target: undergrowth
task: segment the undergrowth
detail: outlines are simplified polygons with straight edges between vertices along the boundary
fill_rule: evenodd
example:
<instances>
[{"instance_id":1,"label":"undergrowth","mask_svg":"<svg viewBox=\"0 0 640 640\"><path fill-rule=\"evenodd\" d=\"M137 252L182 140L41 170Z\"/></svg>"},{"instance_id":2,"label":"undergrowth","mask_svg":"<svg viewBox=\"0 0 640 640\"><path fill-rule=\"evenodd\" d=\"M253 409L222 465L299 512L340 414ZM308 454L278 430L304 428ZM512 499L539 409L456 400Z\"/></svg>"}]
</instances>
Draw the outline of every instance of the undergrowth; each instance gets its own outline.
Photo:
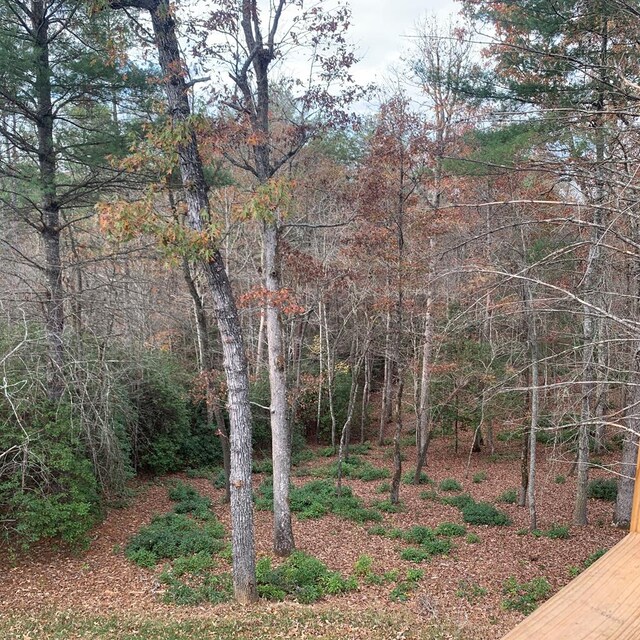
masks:
<instances>
[{"instance_id":1,"label":"undergrowth","mask_svg":"<svg viewBox=\"0 0 640 640\"><path fill-rule=\"evenodd\" d=\"M361 523L369 521L381 521L382 517L378 510L364 508L361 500L354 496L349 486L342 486L341 496L337 495L334 483L328 480L314 480L300 487L291 487L290 494L290 503L291 511L298 514L299 519L318 518L331 513L349 520ZM273 510L273 487L271 481L266 481L261 484L256 493L256 509Z\"/></svg>"}]
</instances>

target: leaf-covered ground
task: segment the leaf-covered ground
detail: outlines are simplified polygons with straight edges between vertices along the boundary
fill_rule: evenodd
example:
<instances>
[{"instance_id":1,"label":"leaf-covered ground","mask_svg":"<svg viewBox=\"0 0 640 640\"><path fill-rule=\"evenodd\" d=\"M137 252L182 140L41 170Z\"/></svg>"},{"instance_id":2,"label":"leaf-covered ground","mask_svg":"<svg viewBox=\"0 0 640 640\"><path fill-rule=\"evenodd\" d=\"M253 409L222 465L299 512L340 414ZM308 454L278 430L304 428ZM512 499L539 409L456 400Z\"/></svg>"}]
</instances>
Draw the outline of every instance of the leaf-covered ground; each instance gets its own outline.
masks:
<instances>
[{"instance_id":1,"label":"leaf-covered ground","mask_svg":"<svg viewBox=\"0 0 640 640\"><path fill-rule=\"evenodd\" d=\"M91 546L84 552L70 552L42 544L25 555L4 549L0 553L0 637L9 639L46 638L193 638L327 638L381 639L420 638L496 639L523 619L522 613L505 609L504 585L511 576L520 584L544 576L554 592L567 583L593 552L613 546L625 533L611 526L612 502L589 500L590 525L582 528L570 526L568 539L524 534L528 516L526 510L496 500L505 492L518 486L519 466L517 444L498 443L498 455L473 454L470 459L464 442L455 456L450 440L437 438L433 443L426 471L434 484L416 486L403 484L401 490L402 510L396 513L383 512L383 522L377 524L377 531L405 530L417 524L434 528L444 522L463 524L461 510L433 499L460 494L439 489L441 481L455 479L476 501L492 502L512 519L509 526L466 525L467 535L451 538L452 550L420 564L401 559L401 552L411 545L399 537L368 533L375 523L358 524L330 514L318 519L294 520L297 547L323 560L330 569L352 575L356 561L364 554L372 557L372 569L377 575L396 573L400 577L417 566L425 571L405 603L390 598L394 583L368 584L362 578L356 591L328 598L314 605L263 602L240 609L231 603L185 607L162 603L163 584L157 579L163 564L153 569L142 569L126 560L123 551L128 540L156 514L167 513L173 506L167 495L168 479L134 484L134 495L127 507L110 510L103 524L93 532ZM538 477L539 526L542 531L570 523L576 479L568 476L570 464L550 446L541 447ZM229 516L220 491L206 479L190 479L180 476L214 501L214 512L228 528ZM256 511L257 555L270 554L272 514L268 511ZM349 479L345 481L368 506L389 496L378 492L383 480L368 481ZM296 468L296 486L309 481L311 470L326 467L334 459L318 457ZM388 449L373 447L363 458L376 467L392 469ZM416 448L406 445L404 468L411 469ZM616 452L599 458L603 464L615 462ZM605 470L593 469L594 478L606 476ZM264 476L256 475L256 487Z\"/></svg>"}]
</instances>

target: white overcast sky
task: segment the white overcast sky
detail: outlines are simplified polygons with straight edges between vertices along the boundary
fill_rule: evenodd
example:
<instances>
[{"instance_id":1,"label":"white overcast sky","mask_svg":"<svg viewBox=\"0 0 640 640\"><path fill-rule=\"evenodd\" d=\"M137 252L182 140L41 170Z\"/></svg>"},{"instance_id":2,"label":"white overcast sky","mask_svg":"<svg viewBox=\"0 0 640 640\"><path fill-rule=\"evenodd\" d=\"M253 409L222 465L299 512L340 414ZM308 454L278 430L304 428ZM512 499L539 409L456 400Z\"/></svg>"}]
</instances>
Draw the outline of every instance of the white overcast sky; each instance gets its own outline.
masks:
<instances>
[{"instance_id":1,"label":"white overcast sky","mask_svg":"<svg viewBox=\"0 0 640 640\"><path fill-rule=\"evenodd\" d=\"M361 59L354 70L355 79L361 83L379 81L387 74L390 67L398 63L403 50L409 45L410 39L406 37L412 33L417 22L426 15L434 14L441 18L458 13L459 7L453 0L349 0L352 13L352 25L350 29L350 38L358 47L358 52Z\"/></svg>"}]
</instances>

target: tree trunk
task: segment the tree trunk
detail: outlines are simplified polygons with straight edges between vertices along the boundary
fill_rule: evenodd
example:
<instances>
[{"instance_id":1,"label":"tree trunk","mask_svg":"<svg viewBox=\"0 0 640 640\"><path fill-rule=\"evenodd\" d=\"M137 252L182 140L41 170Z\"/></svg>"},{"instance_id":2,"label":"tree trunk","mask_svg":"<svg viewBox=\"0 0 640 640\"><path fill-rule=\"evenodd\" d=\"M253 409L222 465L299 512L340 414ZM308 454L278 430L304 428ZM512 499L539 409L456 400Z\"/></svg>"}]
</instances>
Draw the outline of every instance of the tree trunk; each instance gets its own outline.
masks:
<instances>
[{"instance_id":1,"label":"tree trunk","mask_svg":"<svg viewBox=\"0 0 640 640\"><path fill-rule=\"evenodd\" d=\"M594 118L595 134L595 189L591 238L583 282L583 348L581 420L579 430L577 462L577 486L573 520L576 525L587 525L587 497L589 473L589 438L593 420L593 409L599 373L596 367L596 340L600 335L600 325L602 318L595 313L591 305L603 307L599 304L605 284L601 282L602 270L602 249L601 244L605 231L604 208L606 197L604 170L605 164L605 138L603 112L605 105L604 88L598 94L597 113ZM606 73L608 50L608 17L602 14L601 49L601 75ZM606 81L606 75L601 78Z\"/></svg>"},{"instance_id":2,"label":"tree trunk","mask_svg":"<svg viewBox=\"0 0 640 640\"><path fill-rule=\"evenodd\" d=\"M246 358L239 319L231 287L220 252L215 249L209 259L203 261L202 266L210 288L214 310L222 342L224 366L228 385L228 402L230 421L231 501L234 594L239 603L249 603L257 600L251 472L252 443L251 438L251 417L248 392L249 388ZM135 7L149 10L170 113L174 124L180 133L176 148L187 208L187 222L192 229L199 232L203 230L202 214L209 211L207 188L194 130L190 125L191 111L188 98L188 88L183 75L184 63L181 57L172 10L167 0L110 0L113 8Z\"/></svg>"},{"instance_id":3,"label":"tree trunk","mask_svg":"<svg viewBox=\"0 0 640 640\"><path fill-rule=\"evenodd\" d=\"M390 497L391 504L398 504L399 500L399 494L402 472L401 437L403 425L402 416L402 400L404 383L401 378L398 384L396 411L396 426L393 443L394 447L394 472L392 478Z\"/></svg>"},{"instance_id":4,"label":"tree trunk","mask_svg":"<svg viewBox=\"0 0 640 640\"><path fill-rule=\"evenodd\" d=\"M384 375L380 419L378 441L379 446L383 445L386 425L390 422L392 413L393 395L393 366L391 352L391 344L392 340L391 331L391 312L388 311L386 319L385 345L384 356Z\"/></svg>"},{"instance_id":5,"label":"tree trunk","mask_svg":"<svg viewBox=\"0 0 640 640\"><path fill-rule=\"evenodd\" d=\"M629 367L630 373L625 395L626 399L622 454L618 480L618 489L613 521L616 526L628 528L631 521L631 517L638 456L638 446L640 434L640 340L635 340L632 344ZM630 317L637 318L640 310L640 261L635 260L627 271L627 278L628 290L635 293L628 304ZM632 236L635 241L640 237L640 227L635 216L632 222Z\"/></svg>"},{"instance_id":6,"label":"tree trunk","mask_svg":"<svg viewBox=\"0 0 640 640\"><path fill-rule=\"evenodd\" d=\"M217 395L212 377L213 369L213 363L209 338L208 321L202 299L195 282L188 259L183 258L183 274L193 302L200 364L200 372L205 376L206 390L207 425L211 427L216 423L215 434L219 437L222 451L225 480L225 503L230 502L230 459L229 440L224 418Z\"/></svg>"},{"instance_id":7,"label":"tree trunk","mask_svg":"<svg viewBox=\"0 0 640 640\"><path fill-rule=\"evenodd\" d=\"M636 343L633 356L633 372L631 378L632 385L628 393L625 421L622 455L618 479L618 490L613 520L615 525L626 528L630 526L638 455L638 446L640 431L640 344Z\"/></svg>"},{"instance_id":8,"label":"tree trunk","mask_svg":"<svg viewBox=\"0 0 640 640\"><path fill-rule=\"evenodd\" d=\"M365 428L367 420L367 410L369 403L371 388L371 378L372 374L371 367L371 359L367 350L364 363L364 381L361 405L360 428L360 442L362 445L365 441Z\"/></svg>"},{"instance_id":9,"label":"tree trunk","mask_svg":"<svg viewBox=\"0 0 640 640\"><path fill-rule=\"evenodd\" d=\"M530 408L531 412L528 439L528 452L529 462L526 494L530 520L529 527L531 531L537 530L537 519L535 495L536 455L536 440L539 412L539 365L537 331L536 329L531 288L531 284L525 280L524 289L524 309L531 362L531 382L530 393L531 403Z\"/></svg>"},{"instance_id":10,"label":"tree trunk","mask_svg":"<svg viewBox=\"0 0 640 640\"><path fill-rule=\"evenodd\" d=\"M431 358L433 334L432 304L433 298L432 286L430 283L427 293L423 345L422 370L421 375L417 433L418 452L414 477L414 484L419 484L421 472L426 460L427 452L431 437L430 414L431 410L430 401ZM433 256L434 241L430 238L430 251ZM430 259L430 274L433 274L433 259Z\"/></svg>"},{"instance_id":11,"label":"tree trunk","mask_svg":"<svg viewBox=\"0 0 640 640\"><path fill-rule=\"evenodd\" d=\"M282 329L279 309L272 298L280 291L280 274L278 260L278 231L275 224L265 223L263 230L263 267L265 288L269 297L266 301L266 325L269 369L273 475L274 516L273 544L275 553L280 556L288 556L294 549L294 543L289 502L289 494L291 463L291 437L290 428L287 422L287 407L285 357L282 342Z\"/></svg>"},{"instance_id":12,"label":"tree trunk","mask_svg":"<svg viewBox=\"0 0 640 640\"><path fill-rule=\"evenodd\" d=\"M52 101L51 74L49 55L49 20L44 0L33 0L31 18L34 37L34 54L37 60L35 81L38 116L36 124L39 165L38 165L42 223L40 233L44 248L46 289L46 316L45 320L49 358L47 388L49 399L56 401L62 397L65 388L64 373L64 294L60 245L60 206L58 200L56 181L57 164L54 142L54 117Z\"/></svg>"}]
</instances>

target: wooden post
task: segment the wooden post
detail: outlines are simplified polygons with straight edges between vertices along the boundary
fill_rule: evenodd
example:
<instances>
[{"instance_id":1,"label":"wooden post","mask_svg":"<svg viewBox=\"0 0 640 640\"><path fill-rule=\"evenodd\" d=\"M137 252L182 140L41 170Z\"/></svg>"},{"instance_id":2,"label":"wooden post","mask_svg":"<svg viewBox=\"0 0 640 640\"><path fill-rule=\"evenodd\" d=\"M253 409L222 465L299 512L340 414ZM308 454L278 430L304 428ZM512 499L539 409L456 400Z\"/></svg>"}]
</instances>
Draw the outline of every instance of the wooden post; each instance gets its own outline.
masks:
<instances>
[{"instance_id":1,"label":"wooden post","mask_svg":"<svg viewBox=\"0 0 640 640\"><path fill-rule=\"evenodd\" d=\"M640 446L638 449L638 457L636 465L636 470L634 490L632 506L632 510L630 526L630 533L640 533Z\"/></svg>"}]
</instances>

